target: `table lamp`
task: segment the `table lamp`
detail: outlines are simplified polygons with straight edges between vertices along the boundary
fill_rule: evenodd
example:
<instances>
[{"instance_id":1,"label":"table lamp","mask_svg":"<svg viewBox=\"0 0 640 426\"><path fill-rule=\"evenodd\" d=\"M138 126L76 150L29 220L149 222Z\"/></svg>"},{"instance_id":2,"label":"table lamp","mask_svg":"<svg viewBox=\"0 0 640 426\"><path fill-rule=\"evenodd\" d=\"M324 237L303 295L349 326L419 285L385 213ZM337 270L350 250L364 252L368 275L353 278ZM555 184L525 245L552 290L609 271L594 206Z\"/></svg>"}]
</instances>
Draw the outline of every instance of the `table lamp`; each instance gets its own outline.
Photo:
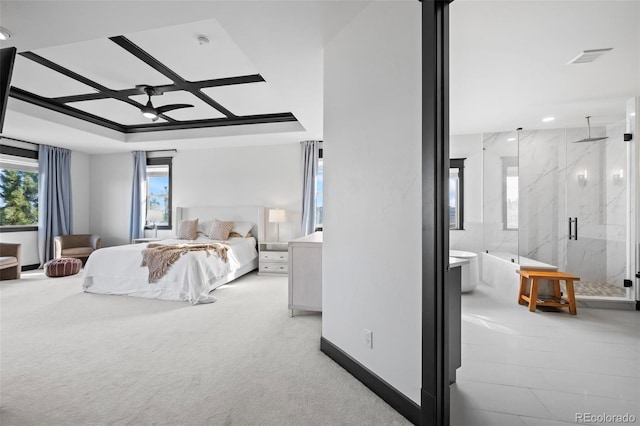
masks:
<instances>
[{"instance_id":1,"label":"table lamp","mask_svg":"<svg viewBox=\"0 0 640 426\"><path fill-rule=\"evenodd\" d=\"M274 223L276 224L277 234L277 241L280 241L279 228L279 223L285 222L285 210L279 209L270 209L269 212L268 220L270 223Z\"/></svg>"},{"instance_id":2,"label":"table lamp","mask_svg":"<svg viewBox=\"0 0 640 426\"><path fill-rule=\"evenodd\" d=\"M157 224L158 222L162 222L164 219L164 213L160 210L149 210L147 213L147 221L151 223L155 232L155 233L154 237L157 238Z\"/></svg>"}]
</instances>

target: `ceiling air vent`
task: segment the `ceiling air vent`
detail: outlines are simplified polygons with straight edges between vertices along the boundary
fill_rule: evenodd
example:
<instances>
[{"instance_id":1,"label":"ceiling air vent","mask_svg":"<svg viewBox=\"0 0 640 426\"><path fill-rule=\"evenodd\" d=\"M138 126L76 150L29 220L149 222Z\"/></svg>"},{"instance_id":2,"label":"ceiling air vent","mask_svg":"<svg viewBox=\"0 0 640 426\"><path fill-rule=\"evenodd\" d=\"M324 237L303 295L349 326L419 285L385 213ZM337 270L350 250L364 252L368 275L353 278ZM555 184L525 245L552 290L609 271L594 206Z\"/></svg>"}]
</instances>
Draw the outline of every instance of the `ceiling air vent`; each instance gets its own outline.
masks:
<instances>
[{"instance_id":1,"label":"ceiling air vent","mask_svg":"<svg viewBox=\"0 0 640 426\"><path fill-rule=\"evenodd\" d=\"M605 53L612 50L614 48L605 48L601 49L584 50L577 56L568 63L569 64L586 63L595 61L598 58Z\"/></svg>"}]
</instances>

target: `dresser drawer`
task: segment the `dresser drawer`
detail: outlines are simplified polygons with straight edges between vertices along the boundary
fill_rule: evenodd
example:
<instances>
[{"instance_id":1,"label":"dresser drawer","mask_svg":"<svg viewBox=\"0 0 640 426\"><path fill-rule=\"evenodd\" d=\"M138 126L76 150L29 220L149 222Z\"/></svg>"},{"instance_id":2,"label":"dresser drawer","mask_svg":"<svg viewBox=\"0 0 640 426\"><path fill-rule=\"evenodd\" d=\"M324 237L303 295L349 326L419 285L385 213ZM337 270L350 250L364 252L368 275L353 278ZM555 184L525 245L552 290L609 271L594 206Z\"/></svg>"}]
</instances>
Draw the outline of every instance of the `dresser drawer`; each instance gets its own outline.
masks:
<instances>
[{"instance_id":1,"label":"dresser drawer","mask_svg":"<svg viewBox=\"0 0 640 426\"><path fill-rule=\"evenodd\" d=\"M288 273L288 263L270 262L261 262L259 265L259 273L265 273L284 274Z\"/></svg>"},{"instance_id":2,"label":"dresser drawer","mask_svg":"<svg viewBox=\"0 0 640 426\"><path fill-rule=\"evenodd\" d=\"M264 251L260 252L260 260L270 261L277 262L288 262L288 252L267 251Z\"/></svg>"}]
</instances>

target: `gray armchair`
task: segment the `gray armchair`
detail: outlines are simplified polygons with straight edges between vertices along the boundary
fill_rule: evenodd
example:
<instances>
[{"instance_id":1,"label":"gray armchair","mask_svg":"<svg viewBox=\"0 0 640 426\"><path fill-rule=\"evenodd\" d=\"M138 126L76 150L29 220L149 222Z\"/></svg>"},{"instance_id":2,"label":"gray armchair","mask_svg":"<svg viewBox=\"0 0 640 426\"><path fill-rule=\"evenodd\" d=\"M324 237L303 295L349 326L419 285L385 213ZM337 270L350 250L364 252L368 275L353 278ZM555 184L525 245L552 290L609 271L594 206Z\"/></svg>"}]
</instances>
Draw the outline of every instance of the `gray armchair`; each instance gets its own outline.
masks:
<instances>
[{"instance_id":1,"label":"gray armchair","mask_svg":"<svg viewBox=\"0 0 640 426\"><path fill-rule=\"evenodd\" d=\"M0 243L0 280L19 279L21 275L21 244L17 243Z\"/></svg>"},{"instance_id":2,"label":"gray armchair","mask_svg":"<svg viewBox=\"0 0 640 426\"><path fill-rule=\"evenodd\" d=\"M68 235L56 236L54 239L54 259L65 258L78 258L82 260L84 264L91 253L101 247L101 237L94 234L77 234L73 235Z\"/></svg>"}]
</instances>

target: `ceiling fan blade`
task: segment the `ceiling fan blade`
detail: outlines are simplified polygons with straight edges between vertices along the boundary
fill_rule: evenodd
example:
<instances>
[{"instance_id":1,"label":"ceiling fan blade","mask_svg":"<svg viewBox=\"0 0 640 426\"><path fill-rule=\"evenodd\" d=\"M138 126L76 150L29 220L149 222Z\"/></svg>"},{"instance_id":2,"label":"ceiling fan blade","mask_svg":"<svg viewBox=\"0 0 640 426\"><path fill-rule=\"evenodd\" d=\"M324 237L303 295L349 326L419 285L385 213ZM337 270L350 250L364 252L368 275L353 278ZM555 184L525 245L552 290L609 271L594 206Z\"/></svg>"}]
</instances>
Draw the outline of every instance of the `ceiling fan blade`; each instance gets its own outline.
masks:
<instances>
[{"instance_id":1,"label":"ceiling fan blade","mask_svg":"<svg viewBox=\"0 0 640 426\"><path fill-rule=\"evenodd\" d=\"M157 113L160 114L173 110L178 109L193 107L193 105L187 104L169 104L171 105L167 105L161 106L156 108Z\"/></svg>"}]
</instances>

